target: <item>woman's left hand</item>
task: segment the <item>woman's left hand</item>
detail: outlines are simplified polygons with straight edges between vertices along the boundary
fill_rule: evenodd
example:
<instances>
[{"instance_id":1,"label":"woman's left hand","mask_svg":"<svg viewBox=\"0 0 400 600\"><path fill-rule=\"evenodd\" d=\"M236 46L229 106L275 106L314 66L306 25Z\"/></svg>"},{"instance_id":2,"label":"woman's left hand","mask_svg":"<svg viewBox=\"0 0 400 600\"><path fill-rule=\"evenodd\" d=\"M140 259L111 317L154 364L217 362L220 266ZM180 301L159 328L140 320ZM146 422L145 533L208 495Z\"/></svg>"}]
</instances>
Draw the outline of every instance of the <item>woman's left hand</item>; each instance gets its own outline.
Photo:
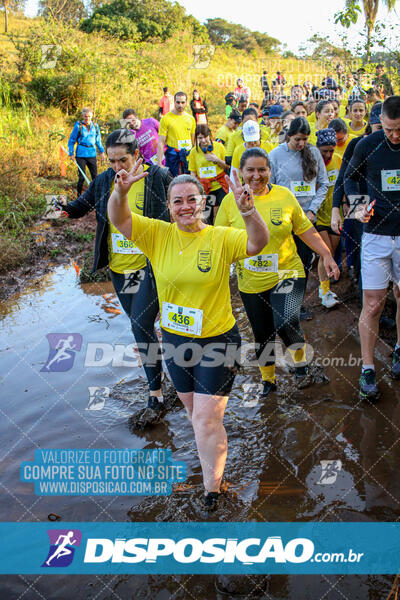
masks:
<instances>
[{"instance_id":1,"label":"woman's left hand","mask_svg":"<svg viewBox=\"0 0 400 600\"><path fill-rule=\"evenodd\" d=\"M225 180L229 185L234 195L236 203L240 212L242 213L247 212L254 207L254 199L253 192L248 184L242 185L240 181L239 177L236 171L233 172L234 184L228 176L225 176Z\"/></svg>"},{"instance_id":2,"label":"woman's left hand","mask_svg":"<svg viewBox=\"0 0 400 600\"><path fill-rule=\"evenodd\" d=\"M329 278L333 276L336 280L338 280L340 275L340 271L338 266L330 253L325 255L324 255L323 259L324 267Z\"/></svg>"},{"instance_id":3,"label":"woman's left hand","mask_svg":"<svg viewBox=\"0 0 400 600\"><path fill-rule=\"evenodd\" d=\"M207 161L214 163L217 163L219 159L218 158L214 153L208 153L204 155Z\"/></svg>"}]
</instances>

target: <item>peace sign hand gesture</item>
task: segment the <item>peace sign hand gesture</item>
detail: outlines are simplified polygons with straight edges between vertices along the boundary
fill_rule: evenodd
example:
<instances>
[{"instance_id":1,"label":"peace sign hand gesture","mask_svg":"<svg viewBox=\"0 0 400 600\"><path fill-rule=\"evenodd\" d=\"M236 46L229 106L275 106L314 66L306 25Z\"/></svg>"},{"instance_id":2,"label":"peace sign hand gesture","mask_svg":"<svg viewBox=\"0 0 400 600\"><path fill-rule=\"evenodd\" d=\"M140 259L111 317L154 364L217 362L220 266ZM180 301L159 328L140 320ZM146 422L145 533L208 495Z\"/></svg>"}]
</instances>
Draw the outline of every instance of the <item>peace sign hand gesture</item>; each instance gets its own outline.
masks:
<instances>
[{"instance_id":1,"label":"peace sign hand gesture","mask_svg":"<svg viewBox=\"0 0 400 600\"><path fill-rule=\"evenodd\" d=\"M254 206L254 199L253 192L248 184L242 185L239 179L239 177L236 171L233 172L234 184L228 176L225 176L225 179L233 193L235 198L236 203L240 212L245 213L252 209Z\"/></svg>"},{"instance_id":2,"label":"peace sign hand gesture","mask_svg":"<svg viewBox=\"0 0 400 600\"><path fill-rule=\"evenodd\" d=\"M128 193L131 187L134 183L147 176L148 172L144 172L142 162L143 164L143 159L139 159L135 164L132 169L128 172L124 169L119 170L115 177L115 189L121 197L125 197Z\"/></svg>"}]
</instances>

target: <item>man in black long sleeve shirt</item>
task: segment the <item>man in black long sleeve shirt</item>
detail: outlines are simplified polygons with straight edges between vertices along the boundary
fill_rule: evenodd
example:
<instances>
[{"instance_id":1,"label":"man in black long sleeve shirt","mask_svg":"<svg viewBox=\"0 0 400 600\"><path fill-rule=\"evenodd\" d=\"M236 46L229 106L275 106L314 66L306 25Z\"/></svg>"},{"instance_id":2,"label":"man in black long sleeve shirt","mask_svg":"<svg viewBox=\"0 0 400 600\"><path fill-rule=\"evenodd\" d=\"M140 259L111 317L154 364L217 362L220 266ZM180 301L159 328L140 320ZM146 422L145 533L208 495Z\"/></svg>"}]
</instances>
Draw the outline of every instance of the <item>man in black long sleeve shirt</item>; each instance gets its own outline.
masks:
<instances>
[{"instance_id":1,"label":"man in black long sleeve shirt","mask_svg":"<svg viewBox=\"0 0 400 600\"><path fill-rule=\"evenodd\" d=\"M383 129L364 138L356 145L353 155L345 172L344 189L346 196L361 195L361 186L365 185L370 202L375 201L374 209L369 211L366 205L360 205L357 210L357 218L364 223L361 258L363 291L363 307L359 322L363 366L360 381L360 398L373 400L379 397L374 366L374 350L379 330L379 319L384 307L387 289L390 279L394 282L393 287L399 313L400 299L400 291L398 285L400 281L400 96L391 96L383 103L381 118ZM393 356L392 375L396 378L400 378L400 318L397 322L398 336Z\"/></svg>"}]
</instances>

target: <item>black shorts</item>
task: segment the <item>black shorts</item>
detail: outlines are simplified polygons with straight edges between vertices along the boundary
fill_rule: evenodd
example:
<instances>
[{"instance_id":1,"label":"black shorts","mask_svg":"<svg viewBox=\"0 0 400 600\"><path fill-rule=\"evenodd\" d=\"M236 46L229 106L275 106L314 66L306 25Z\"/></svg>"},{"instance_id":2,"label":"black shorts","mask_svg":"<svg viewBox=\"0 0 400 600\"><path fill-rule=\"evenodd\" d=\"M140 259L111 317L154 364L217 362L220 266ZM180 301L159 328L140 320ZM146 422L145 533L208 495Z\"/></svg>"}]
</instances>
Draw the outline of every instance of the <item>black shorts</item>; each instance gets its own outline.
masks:
<instances>
[{"instance_id":1,"label":"black shorts","mask_svg":"<svg viewBox=\"0 0 400 600\"><path fill-rule=\"evenodd\" d=\"M331 235L335 236L339 236L330 226L322 225L315 225L315 229L316 228L318 232L325 231L326 231Z\"/></svg>"},{"instance_id":2,"label":"black shorts","mask_svg":"<svg viewBox=\"0 0 400 600\"><path fill-rule=\"evenodd\" d=\"M165 361L171 378L177 392L182 393L194 392L211 395L226 396L230 393L234 379L240 365L239 360L241 340L236 323L233 328L224 334L206 338L188 337L172 333L162 329L163 346L165 347ZM167 349L167 345L172 345L173 349L170 353L171 346Z\"/></svg>"},{"instance_id":3,"label":"black shorts","mask_svg":"<svg viewBox=\"0 0 400 600\"><path fill-rule=\"evenodd\" d=\"M212 206L220 206L222 201L226 194L226 193L221 187L216 190L212 191L207 195L207 199L206 204Z\"/></svg>"}]
</instances>

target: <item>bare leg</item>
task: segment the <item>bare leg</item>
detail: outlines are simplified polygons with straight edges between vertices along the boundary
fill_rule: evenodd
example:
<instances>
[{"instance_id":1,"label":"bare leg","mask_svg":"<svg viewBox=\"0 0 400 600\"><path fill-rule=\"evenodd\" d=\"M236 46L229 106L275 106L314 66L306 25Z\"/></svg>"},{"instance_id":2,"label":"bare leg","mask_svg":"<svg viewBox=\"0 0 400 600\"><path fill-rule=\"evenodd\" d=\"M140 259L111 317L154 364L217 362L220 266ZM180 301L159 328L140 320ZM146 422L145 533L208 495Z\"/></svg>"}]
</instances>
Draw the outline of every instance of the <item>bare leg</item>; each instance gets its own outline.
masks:
<instances>
[{"instance_id":1,"label":"bare leg","mask_svg":"<svg viewBox=\"0 0 400 600\"><path fill-rule=\"evenodd\" d=\"M374 364L374 351L379 330L379 320L385 304L387 289L382 290L363 290L363 307L360 315L359 324L359 330L361 342L361 347L363 364Z\"/></svg>"},{"instance_id":2,"label":"bare leg","mask_svg":"<svg viewBox=\"0 0 400 600\"><path fill-rule=\"evenodd\" d=\"M203 394L195 393L193 403L192 423L193 425L197 447L202 468L204 485L206 492L219 492L227 455L227 437L223 422L223 418L229 396L214 396Z\"/></svg>"}]
</instances>

